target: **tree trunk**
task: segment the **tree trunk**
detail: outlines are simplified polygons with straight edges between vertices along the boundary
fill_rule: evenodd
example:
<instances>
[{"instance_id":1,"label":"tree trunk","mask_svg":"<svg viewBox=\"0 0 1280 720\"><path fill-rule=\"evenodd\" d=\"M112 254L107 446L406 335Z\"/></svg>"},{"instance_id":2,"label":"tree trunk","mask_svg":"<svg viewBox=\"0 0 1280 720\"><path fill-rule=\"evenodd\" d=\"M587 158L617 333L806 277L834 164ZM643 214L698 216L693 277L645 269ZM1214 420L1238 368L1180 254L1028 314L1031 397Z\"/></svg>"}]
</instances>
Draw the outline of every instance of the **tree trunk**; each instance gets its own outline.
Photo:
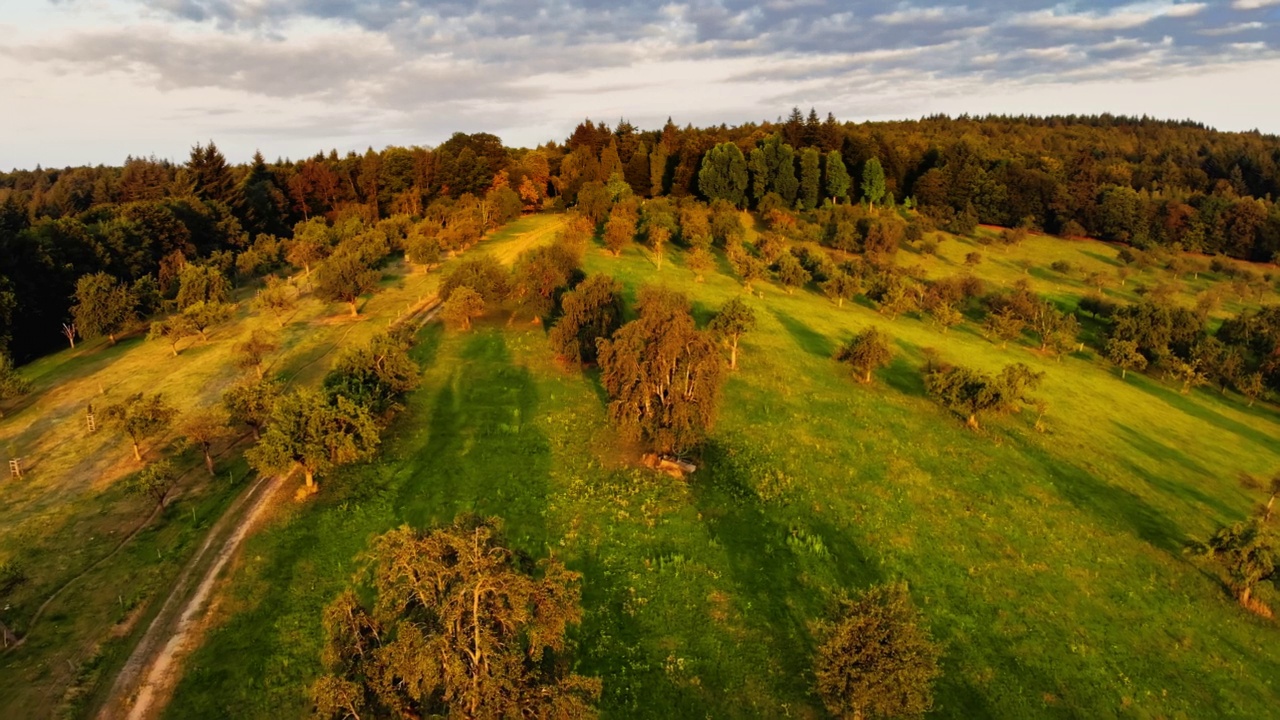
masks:
<instances>
[{"instance_id":1,"label":"tree trunk","mask_svg":"<svg viewBox=\"0 0 1280 720\"><path fill-rule=\"evenodd\" d=\"M735 371L736 367L737 341L735 341L731 346L731 358L730 369Z\"/></svg>"},{"instance_id":2,"label":"tree trunk","mask_svg":"<svg viewBox=\"0 0 1280 720\"><path fill-rule=\"evenodd\" d=\"M203 454L206 467L210 475L216 477L213 458L207 445L203 449Z\"/></svg>"},{"instance_id":3,"label":"tree trunk","mask_svg":"<svg viewBox=\"0 0 1280 720\"><path fill-rule=\"evenodd\" d=\"M1247 586L1240 590L1238 595L1239 601L1242 606L1248 607L1251 598L1252 588L1253 587Z\"/></svg>"},{"instance_id":4,"label":"tree trunk","mask_svg":"<svg viewBox=\"0 0 1280 720\"><path fill-rule=\"evenodd\" d=\"M864 384L871 384L871 377L872 371L870 368L866 368L864 375Z\"/></svg>"},{"instance_id":5,"label":"tree trunk","mask_svg":"<svg viewBox=\"0 0 1280 720\"><path fill-rule=\"evenodd\" d=\"M132 443L132 447L135 457L138 462L142 462L143 458L140 449L139 443L135 441Z\"/></svg>"},{"instance_id":6,"label":"tree trunk","mask_svg":"<svg viewBox=\"0 0 1280 720\"><path fill-rule=\"evenodd\" d=\"M980 427L976 417L976 413L971 413L968 417L966 424L969 428L976 430Z\"/></svg>"},{"instance_id":7,"label":"tree trunk","mask_svg":"<svg viewBox=\"0 0 1280 720\"><path fill-rule=\"evenodd\" d=\"M314 478L314 474L311 469L304 467L305 487L310 491L314 490L315 486Z\"/></svg>"},{"instance_id":8,"label":"tree trunk","mask_svg":"<svg viewBox=\"0 0 1280 720\"><path fill-rule=\"evenodd\" d=\"M17 644L19 638L2 622L0 622L0 638L3 642L3 647L7 648Z\"/></svg>"},{"instance_id":9,"label":"tree trunk","mask_svg":"<svg viewBox=\"0 0 1280 720\"><path fill-rule=\"evenodd\" d=\"M842 308L844 298L840 297L838 299L837 297L838 308Z\"/></svg>"},{"instance_id":10,"label":"tree trunk","mask_svg":"<svg viewBox=\"0 0 1280 720\"><path fill-rule=\"evenodd\" d=\"M116 338L114 333L108 333L108 337L109 339L110 345L114 346L116 343Z\"/></svg>"},{"instance_id":11,"label":"tree trunk","mask_svg":"<svg viewBox=\"0 0 1280 720\"><path fill-rule=\"evenodd\" d=\"M177 349L177 343L175 342L171 344L171 349L173 357L178 357L179 353Z\"/></svg>"},{"instance_id":12,"label":"tree trunk","mask_svg":"<svg viewBox=\"0 0 1280 720\"><path fill-rule=\"evenodd\" d=\"M350 316L354 317L358 316L358 297L356 300L352 300L349 304L350 308Z\"/></svg>"},{"instance_id":13,"label":"tree trunk","mask_svg":"<svg viewBox=\"0 0 1280 720\"><path fill-rule=\"evenodd\" d=\"M1122 367L1122 379L1126 379L1127 377L1127 369Z\"/></svg>"}]
</instances>

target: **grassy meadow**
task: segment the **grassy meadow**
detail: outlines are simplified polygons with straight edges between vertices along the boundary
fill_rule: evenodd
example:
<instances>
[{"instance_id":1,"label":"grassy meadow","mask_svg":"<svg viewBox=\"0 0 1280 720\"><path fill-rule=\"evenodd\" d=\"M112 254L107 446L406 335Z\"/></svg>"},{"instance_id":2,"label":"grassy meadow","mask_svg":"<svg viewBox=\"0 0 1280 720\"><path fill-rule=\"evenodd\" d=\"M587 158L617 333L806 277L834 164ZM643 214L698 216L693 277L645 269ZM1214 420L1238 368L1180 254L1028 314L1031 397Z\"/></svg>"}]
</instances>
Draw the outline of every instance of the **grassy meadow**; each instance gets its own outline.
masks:
<instances>
[{"instance_id":1,"label":"grassy meadow","mask_svg":"<svg viewBox=\"0 0 1280 720\"><path fill-rule=\"evenodd\" d=\"M427 324L414 351L424 378L385 437L379 459L331 474L311 501L279 504L265 528L248 540L204 645L190 657L168 718L277 718L309 715L308 686L320 673L321 609L348 583L371 536L401 524L428 527L468 510L504 518L510 544L538 558L553 554L583 575L584 623L573 632L578 672L602 677L605 717L823 717L822 705L810 690L813 628L833 593L903 579L945 651L933 717L1257 718L1274 714L1280 665L1280 628L1240 609L1212 569L1182 555L1182 542L1244 516L1258 500L1237 482L1241 472L1268 476L1280 467L1280 421L1273 406L1252 406L1210 388L1183 395L1172 385L1135 373L1124 380L1089 349L1057 360L1015 343L1004 349L982 338L972 320L945 333L913 315L890 321L858 301L839 309L810 288L791 294L764 282L749 299L759 321L724 389L720 418L696 473L683 482L635 467L636 450L617 443L605 419L605 398L595 373L564 369L554 362L542 327L496 314L466 334ZM943 358L991 371L1018 360L1046 373L1037 396L1049 404L1041 433L1029 413L990 419L978 433L925 397L919 368L925 348L938 348ZM974 273L996 284L1028 277L1037 291L1066 301L1084 293L1083 274L1065 277L1047 270L1053 260L1114 273L1116 249L1102 243L1035 238L1007 251L953 238L943 242L936 257L903 252L900 262L923 265L930 276L960 273L967 252L983 252ZM699 285L674 248L659 272L647 250L631 246L616 260L597 247L588 251L587 272L613 274L631 295L644 283L664 283L690 293L701 321L742 290L724 262ZM897 358L866 387L830 358L839 343L870 324L893 336ZM1108 291L1124 297L1143 276ZM1198 286L1188 282L1181 300L1189 303Z\"/></svg>"},{"instance_id":2,"label":"grassy meadow","mask_svg":"<svg viewBox=\"0 0 1280 720\"><path fill-rule=\"evenodd\" d=\"M123 436L102 424L102 409L134 392L159 392L182 413L219 403L223 390L243 375L234 365L232 348L259 328L277 329L276 319L249 308L256 287L238 288L235 319L214 328L207 342L183 341L176 359L165 341L145 341L145 328L125 335L114 347L99 339L43 358L21 369L35 387L0 419L0 448L6 457L24 458L25 476L19 481L0 479L0 562L15 565L26 578L8 595L1 617L25 641L20 648L0 653L0 718L84 715L100 698L169 590L214 523L253 477L240 456L248 436L218 444L218 477L210 478L192 451L178 456L183 476L166 509L153 514L154 502L125 492L123 481L139 469ZM381 290L365 299L359 318L349 318L345 306L326 304L307 294L308 279L299 275L291 281L302 291L296 311L276 336L280 346L268 371L288 383L319 383L338 348L362 342L435 291L440 272L425 273L396 262L385 269ZM504 258L548 237L562 222L552 215L522 219L490 235L484 245ZM148 460L178 453L177 431L145 445ZM88 405L96 407L100 428L91 435L85 427ZM56 591L57 595L36 620L38 610Z\"/></svg>"}]
</instances>

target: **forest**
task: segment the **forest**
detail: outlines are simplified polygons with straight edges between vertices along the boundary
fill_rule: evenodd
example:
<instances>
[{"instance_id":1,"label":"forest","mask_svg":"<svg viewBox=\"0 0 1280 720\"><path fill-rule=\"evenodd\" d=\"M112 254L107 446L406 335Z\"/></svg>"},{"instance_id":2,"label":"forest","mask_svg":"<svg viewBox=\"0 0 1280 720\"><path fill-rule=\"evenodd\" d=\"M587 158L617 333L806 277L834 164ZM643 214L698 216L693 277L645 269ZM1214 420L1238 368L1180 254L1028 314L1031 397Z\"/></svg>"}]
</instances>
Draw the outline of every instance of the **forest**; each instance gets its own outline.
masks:
<instances>
[{"instance_id":1,"label":"forest","mask_svg":"<svg viewBox=\"0 0 1280 720\"><path fill-rule=\"evenodd\" d=\"M583 206L589 215L624 182L634 196L712 199L725 193L699 183L705 157L719 158L733 192L724 195L739 207L819 210L827 199L872 197L913 206L936 227L966 234L979 224L1029 228L1070 237L1088 236L1130 244L1139 249L1161 248L1269 262L1280 248L1280 139L1255 133L1223 133L1192 123L1117 117L933 117L914 122L846 123L794 109L784 122L698 129L667 123L661 130L643 131L622 120L615 127L586 120L565 140L530 149L507 149L495 135L458 133L436 148L396 148L269 163L260 154L245 166L230 166L212 142L194 147L187 163L131 157L121 166L14 171L0 176L0 342L22 362L61 344L76 283L83 276L103 271L131 285L150 275L162 294L173 295L177 268L187 259L208 258L230 270L233 256L264 237L288 238L297 224L314 217L376 219L430 213L438 219L447 207L476 205L482 214L494 188L510 188L525 211ZM868 163L880 166L884 184L863 188Z\"/></svg>"},{"instance_id":2,"label":"forest","mask_svg":"<svg viewBox=\"0 0 1280 720\"><path fill-rule=\"evenodd\" d=\"M1274 535L1280 366L1280 167L1280 137L1130 117L928 117L919 121L851 123L796 110L773 124L649 129L584 121L563 141L509 149L494 135L457 133L441 145L231 164L212 141L195 145L184 162L129 157L122 167L17 170L0 176L0 441L8 451L13 481L0 487L12 521L0 529L0 711L76 717L126 711L147 717L782 717L1256 716L1271 704L1280 541ZM170 603L195 597L201 572L219 598L194 630ZM163 657L170 627L181 672L140 674L134 656Z\"/></svg>"}]
</instances>

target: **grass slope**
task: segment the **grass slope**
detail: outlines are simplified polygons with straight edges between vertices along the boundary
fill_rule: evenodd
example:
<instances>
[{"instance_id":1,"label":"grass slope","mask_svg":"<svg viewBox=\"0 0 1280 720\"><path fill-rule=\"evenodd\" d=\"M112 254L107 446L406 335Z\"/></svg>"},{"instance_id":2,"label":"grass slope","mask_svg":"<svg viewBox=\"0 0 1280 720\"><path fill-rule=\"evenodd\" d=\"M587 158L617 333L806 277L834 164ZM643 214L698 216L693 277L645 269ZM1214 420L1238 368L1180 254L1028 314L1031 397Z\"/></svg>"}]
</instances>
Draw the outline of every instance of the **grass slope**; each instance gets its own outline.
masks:
<instances>
[{"instance_id":1,"label":"grass slope","mask_svg":"<svg viewBox=\"0 0 1280 720\"><path fill-rule=\"evenodd\" d=\"M22 481L0 480L0 562L14 562L28 577L6 600L1 616L20 636L32 632L21 648L0 654L0 717L43 717L84 712L100 698L159 603L210 528L251 477L236 448L220 447L219 477L211 479L188 453L186 473L169 507L125 545L120 543L148 519L151 501L124 493L121 482L138 469L126 442L107 427L87 435L83 416L89 402L99 410L135 391L160 392L182 411L217 403L226 387L241 376L234 366L232 348L257 328L276 329L276 321L247 307L254 288L244 288L235 319L212 330L208 343L183 342L180 357L173 358L167 343L143 341L144 332L133 333L112 347L98 340L40 359L21 370L35 384L32 392L0 419L0 452L25 458L26 474ZM304 295L294 316L277 336L281 346L270 371L291 383L315 383L328 371L335 349L364 341L435 290L440 273L422 273L395 262L385 269L381 290L367 298L354 321L342 308ZM563 222L553 215L522 218L487 237L481 247L509 256L548 238ZM149 446L150 460L174 451L174 433ZM29 626L39 606L57 589L74 580L51 604L34 628Z\"/></svg>"},{"instance_id":2,"label":"grass slope","mask_svg":"<svg viewBox=\"0 0 1280 720\"><path fill-rule=\"evenodd\" d=\"M223 606L224 620L194 656L167 715L174 718L299 717L309 714L306 686L320 673L321 610L348 581L370 536L403 523L425 527L468 509L504 517L512 544L539 557L553 553L584 575L585 623L577 630L579 671L602 676L607 717L819 717L824 713L810 690L811 626L833 591L904 578L945 650L936 717L1262 717L1273 713L1280 662L1277 626L1241 611L1214 576L1181 555L1182 540L1244 515L1254 501L1237 485L1237 472L1274 472L1280 426L1273 408L1248 408L1210 391L1185 395L1145 376L1124 380L1087 352L1056 362L1021 346L1002 350L963 325L945 336L916 318L889 321L857 303L838 309L809 290L788 295L766 284L763 298L751 298L761 326L744 340L740 365L726 385L721 419L697 472L687 483L635 469L606 426L602 391L592 374L561 370L550 357L543 328L492 323L465 335L427 326L415 351L425 378L392 429L378 461L343 471L310 503L281 508L268 529L251 539ZM939 347L948 359L992 370L1017 359L1046 372L1047 433L1035 432L1026 416L991 421L980 435L925 398L918 370L922 347ZM741 288L723 273L696 285L675 251L659 273L641 249L631 248L618 260L593 249L587 268L622 278L631 294L642 283L663 282L690 292L702 319ZM893 335L899 356L872 387L859 386L829 358L839 342L872 323ZM1107 257L1115 250L1091 242L1075 250Z\"/></svg>"}]
</instances>

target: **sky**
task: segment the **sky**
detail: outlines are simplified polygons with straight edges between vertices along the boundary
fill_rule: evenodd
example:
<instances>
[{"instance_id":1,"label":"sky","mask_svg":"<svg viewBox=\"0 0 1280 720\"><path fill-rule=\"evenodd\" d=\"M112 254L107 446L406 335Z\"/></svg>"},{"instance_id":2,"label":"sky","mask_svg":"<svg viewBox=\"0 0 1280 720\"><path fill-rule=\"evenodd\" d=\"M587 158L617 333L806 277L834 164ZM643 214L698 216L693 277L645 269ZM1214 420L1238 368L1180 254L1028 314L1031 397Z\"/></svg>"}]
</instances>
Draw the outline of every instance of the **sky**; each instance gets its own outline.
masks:
<instances>
[{"instance_id":1,"label":"sky","mask_svg":"<svg viewBox=\"0 0 1280 720\"><path fill-rule=\"evenodd\" d=\"M259 148L269 159L399 145L436 145L456 131L497 133L511 147L564 139L583 118L655 129L670 116L680 125L734 124L785 117L793 106L856 121L923 117L930 114L1023 114L1112 113L1196 120L1224 130L1280 131L1280 0L1165 1L1130 3L999 0L953 4L944 1L692 0L688 2L575 0L0 0L0 169L120 163L129 155L184 160L193 144L213 140L232 162L245 162Z\"/></svg>"}]
</instances>

